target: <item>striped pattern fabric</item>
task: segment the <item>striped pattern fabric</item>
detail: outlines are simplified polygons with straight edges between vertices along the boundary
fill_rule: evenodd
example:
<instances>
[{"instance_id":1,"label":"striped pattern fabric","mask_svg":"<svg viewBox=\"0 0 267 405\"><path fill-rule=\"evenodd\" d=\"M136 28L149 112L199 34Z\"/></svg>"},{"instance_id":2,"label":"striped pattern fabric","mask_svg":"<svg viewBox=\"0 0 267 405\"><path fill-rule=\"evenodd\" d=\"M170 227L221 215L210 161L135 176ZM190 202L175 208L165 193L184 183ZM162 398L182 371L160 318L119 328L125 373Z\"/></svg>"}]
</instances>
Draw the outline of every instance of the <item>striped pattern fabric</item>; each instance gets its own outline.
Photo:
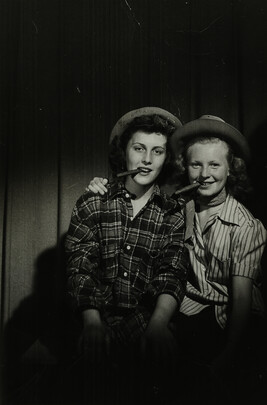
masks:
<instances>
[{"instance_id":1,"label":"striped pattern fabric","mask_svg":"<svg viewBox=\"0 0 267 405\"><path fill-rule=\"evenodd\" d=\"M229 287L232 276L248 277L254 281L252 295L252 312L263 313L264 309L263 301L260 290L261 269L260 263L266 242L266 231L261 222L253 217L251 213L240 203L235 200L232 196L228 195L219 213L210 218L202 233L197 214L194 215L194 229L191 239L190 258L192 269L187 283L186 296L181 306L181 312L190 316L198 313L210 305L214 305L217 322L223 329L227 321L227 312L229 297ZM187 240L187 246L190 245Z\"/></svg>"},{"instance_id":2,"label":"striped pattern fabric","mask_svg":"<svg viewBox=\"0 0 267 405\"><path fill-rule=\"evenodd\" d=\"M117 309L134 311L138 307L153 305L154 301L158 295L164 293L171 294L180 303L184 297L188 262L188 253L184 245L184 218L177 202L161 192L157 186L148 202L134 218L130 195L121 183L111 183L108 187L108 193L103 196L86 193L80 197L74 209L66 239L68 286L68 291L77 309L82 310L93 308L99 309L102 315L106 312L116 314ZM139 314L136 318L138 324L148 317ZM134 323L131 315L129 323Z\"/></svg>"}]
</instances>

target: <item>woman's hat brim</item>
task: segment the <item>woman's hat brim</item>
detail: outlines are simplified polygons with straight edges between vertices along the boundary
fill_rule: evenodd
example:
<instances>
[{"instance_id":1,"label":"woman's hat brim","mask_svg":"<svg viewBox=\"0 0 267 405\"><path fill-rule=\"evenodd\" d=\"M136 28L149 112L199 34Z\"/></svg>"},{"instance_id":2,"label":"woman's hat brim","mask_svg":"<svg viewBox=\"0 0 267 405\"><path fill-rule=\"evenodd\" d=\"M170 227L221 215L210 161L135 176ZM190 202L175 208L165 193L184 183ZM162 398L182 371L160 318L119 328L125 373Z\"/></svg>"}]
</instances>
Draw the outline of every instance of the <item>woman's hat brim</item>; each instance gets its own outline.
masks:
<instances>
[{"instance_id":1,"label":"woman's hat brim","mask_svg":"<svg viewBox=\"0 0 267 405\"><path fill-rule=\"evenodd\" d=\"M176 130L171 138L171 145L175 154L177 155L181 153L181 143L184 145L195 138L200 136L217 137L226 142L232 147L234 152L236 156L243 158L248 163L250 159L250 151L248 143L245 137L235 128L217 117L211 118L205 118L208 116L194 120L189 122Z\"/></svg>"},{"instance_id":2,"label":"woman's hat brim","mask_svg":"<svg viewBox=\"0 0 267 405\"><path fill-rule=\"evenodd\" d=\"M158 115L168 120L176 129L182 127L182 123L180 121L177 117L166 110L158 107L143 107L138 109L133 110L127 113L120 118L115 125L112 130L109 141L111 142L116 137L120 137L124 132L132 121L137 117L152 115Z\"/></svg>"}]
</instances>

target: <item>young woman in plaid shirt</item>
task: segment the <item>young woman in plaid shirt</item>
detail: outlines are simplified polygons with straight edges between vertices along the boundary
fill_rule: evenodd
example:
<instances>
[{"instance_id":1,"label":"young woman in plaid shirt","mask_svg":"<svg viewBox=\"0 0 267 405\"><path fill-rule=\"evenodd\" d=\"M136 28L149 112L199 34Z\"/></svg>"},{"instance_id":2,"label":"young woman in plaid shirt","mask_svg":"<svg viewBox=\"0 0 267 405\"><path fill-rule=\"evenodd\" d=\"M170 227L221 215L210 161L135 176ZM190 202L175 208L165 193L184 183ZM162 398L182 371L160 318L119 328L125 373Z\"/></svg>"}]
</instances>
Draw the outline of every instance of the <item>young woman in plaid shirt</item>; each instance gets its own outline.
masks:
<instances>
[{"instance_id":1,"label":"young woman in plaid shirt","mask_svg":"<svg viewBox=\"0 0 267 405\"><path fill-rule=\"evenodd\" d=\"M106 364L110 353L131 347L139 347L142 353L150 356L153 360L168 368L175 363L176 343L170 327L172 320L184 297L188 262L187 254L184 244L184 219L178 203L160 190L159 186L173 170L173 158L169 144L172 134L181 124L177 118L168 112L159 108L149 107L129 112L120 119L112 130L110 141L110 164L114 179L107 187L107 192L103 196L88 192L82 195L75 205L66 239L68 293L82 326L80 344L82 351L93 364ZM139 168L139 173L129 174L124 177L116 177L119 172L131 171ZM128 350L126 362L130 361Z\"/></svg>"}]
</instances>

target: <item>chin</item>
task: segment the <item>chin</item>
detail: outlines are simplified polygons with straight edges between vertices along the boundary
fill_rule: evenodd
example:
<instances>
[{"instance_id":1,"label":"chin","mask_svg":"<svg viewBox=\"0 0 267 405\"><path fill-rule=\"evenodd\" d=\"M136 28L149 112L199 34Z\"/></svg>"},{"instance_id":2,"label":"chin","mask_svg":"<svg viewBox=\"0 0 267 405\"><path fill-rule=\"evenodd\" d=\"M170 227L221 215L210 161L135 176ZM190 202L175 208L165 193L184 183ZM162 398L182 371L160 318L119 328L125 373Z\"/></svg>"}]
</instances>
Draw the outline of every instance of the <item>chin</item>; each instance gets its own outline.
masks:
<instances>
[{"instance_id":1,"label":"chin","mask_svg":"<svg viewBox=\"0 0 267 405\"><path fill-rule=\"evenodd\" d=\"M207 191L204 190L203 192L202 190L198 192L198 195L201 197L211 197L216 194L216 192L212 192L207 190Z\"/></svg>"},{"instance_id":2,"label":"chin","mask_svg":"<svg viewBox=\"0 0 267 405\"><path fill-rule=\"evenodd\" d=\"M137 184L140 186L145 186L143 187L148 186L149 186L153 184L155 182L153 181L145 181L143 182L138 182Z\"/></svg>"},{"instance_id":3,"label":"chin","mask_svg":"<svg viewBox=\"0 0 267 405\"><path fill-rule=\"evenodd\" d=\"M155 180L148 180L145 179L142 181L135 182L140 186L143 186L144 187L152 185L154 182L155 184Z\"/></svg>"}]
</instances>

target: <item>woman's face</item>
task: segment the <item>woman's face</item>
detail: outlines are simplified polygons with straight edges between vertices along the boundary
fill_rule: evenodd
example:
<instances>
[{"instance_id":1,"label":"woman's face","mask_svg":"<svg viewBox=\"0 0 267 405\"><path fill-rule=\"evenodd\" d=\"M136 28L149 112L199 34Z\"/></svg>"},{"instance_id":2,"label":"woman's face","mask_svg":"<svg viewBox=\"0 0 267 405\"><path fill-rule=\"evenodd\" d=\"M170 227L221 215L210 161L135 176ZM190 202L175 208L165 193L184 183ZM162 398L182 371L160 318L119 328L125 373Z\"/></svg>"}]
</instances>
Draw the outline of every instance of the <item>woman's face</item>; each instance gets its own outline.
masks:
<instances>
[{"instance_id":1,"label":"woman's face","mask_svg":"<svg viewBox=\"0 0 267 405\"><path fill-rule=\"evenodd\" d=\"M128 176L126 180L128 190L131 185L148 187L154 183L161 172L167 155L166 146L167 148L167 140L166 136L159 133L146 133L142 131L138 131L133 134L126 147L126 162L127 170L141 168L144 170L133 177Z\"/></svg>"},{"instance_id":2,"label":"woman's face","mask_svg":"<svg viewBox=\"0 0 267 405\"><path fill-rule=\"evenodd\" d=\"M225 186L229 172L229 164L227 159L228 147L226 143L218 139L216 142L209 141L204 143L197 141L187 149L187 165L188 175L190 184L197 180L202 184L197 191L200 196L207 197L211 197L219 193Z\"/></svg>"}]
</instances>

